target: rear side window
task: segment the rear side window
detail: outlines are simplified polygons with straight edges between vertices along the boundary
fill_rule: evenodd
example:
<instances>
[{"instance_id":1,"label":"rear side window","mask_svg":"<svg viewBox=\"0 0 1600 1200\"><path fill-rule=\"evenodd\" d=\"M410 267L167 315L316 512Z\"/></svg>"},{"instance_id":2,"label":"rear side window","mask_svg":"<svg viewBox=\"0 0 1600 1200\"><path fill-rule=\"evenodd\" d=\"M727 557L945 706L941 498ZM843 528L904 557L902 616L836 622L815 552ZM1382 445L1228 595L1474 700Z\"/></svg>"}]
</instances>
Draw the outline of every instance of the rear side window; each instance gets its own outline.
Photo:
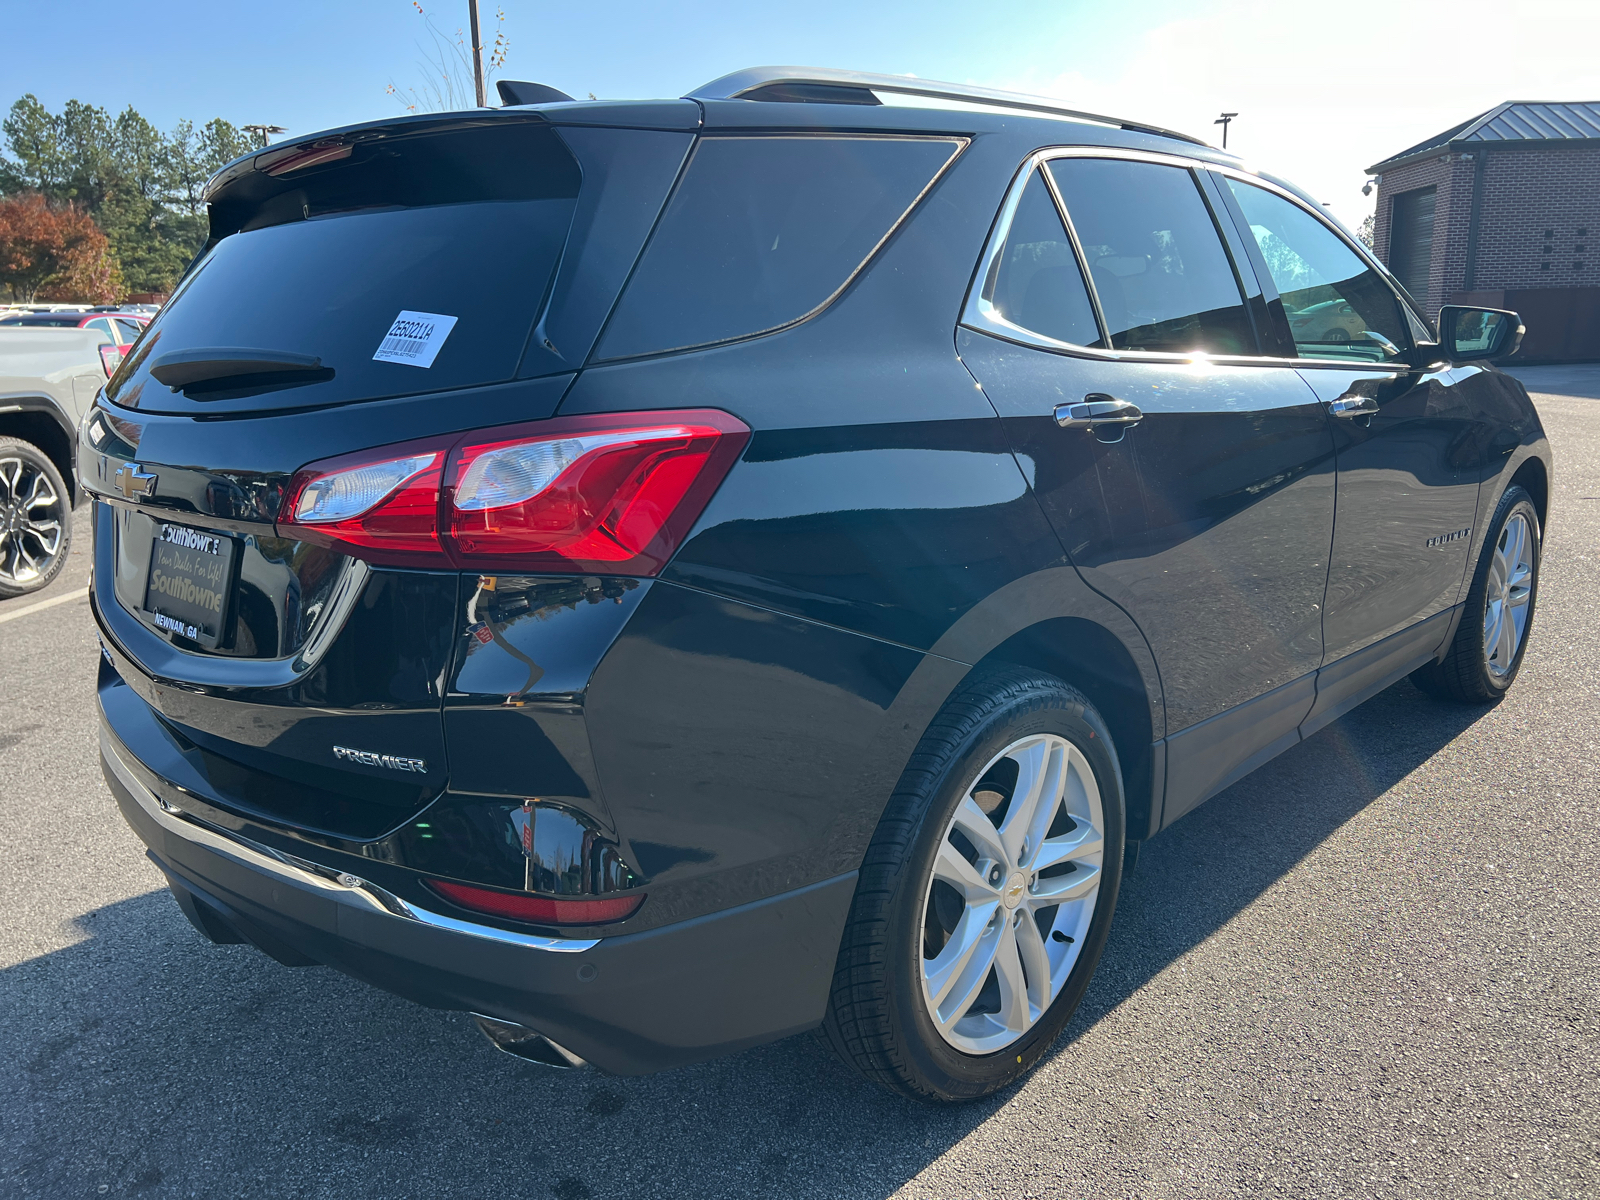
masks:
<instances>
[{"instance_id":1,"label":"rear side window","mask_svg":"<svg viewBox=\"0 0 1600 1200\"><path fill-rule=\"evenodd\" d=\"M578 166L553 130L532 123L505 122L493 127L459 128L362 142L343 157L291 169L275 177L257 170L212 207L213 233L224 233L153 322L129 373L113 387L112 401L150 411L233 411L312 406L479 385L512 379L566 239L580 184ZM146 367L168 351L238 347L318 357L329 374L293 386L226 383L176 394L149 376ZM429 355L376 357L402 313L418 314L405 329L432 328Z\"/></svg>"},{"instance_id":2,"label":"rear side window","mask_svg":"<svg viewBox=\"0 0 1600 1200\"><path fill-rule=\"evenodd\" d=\"M1071 158L1054 160L1048 165L1061 193L1091 274L1113 349L1238 355L1259 353L1234 270L1196 180L1187 169L1150 163L1105 159Z\"/></svg>"},{"instance_id":3,"label":"rear side window","mask_svg":"<svg viewBox=\"0 0 1600 1200\"><path fill-rule=\"evenodd\" d=\"M845 285L963 145L951 138L793 136L733 137L702 138L602 338L600 358L624 358L727 341L783 327L821 308Z\"/></svg>"},{"instance_id":4,"label":"rear side window","mask_svg":"<svg viewBox=\"0 0 1600 1200\"><path fill-rule=\"evenodd\" d=\"M985 298L1006 322L1056 340L1084 346L1103 348L1083 276L1057 207L1042 176L1036 170L1026 185L1011 224L1001 256Z\"/></svg>"}]
</instances>

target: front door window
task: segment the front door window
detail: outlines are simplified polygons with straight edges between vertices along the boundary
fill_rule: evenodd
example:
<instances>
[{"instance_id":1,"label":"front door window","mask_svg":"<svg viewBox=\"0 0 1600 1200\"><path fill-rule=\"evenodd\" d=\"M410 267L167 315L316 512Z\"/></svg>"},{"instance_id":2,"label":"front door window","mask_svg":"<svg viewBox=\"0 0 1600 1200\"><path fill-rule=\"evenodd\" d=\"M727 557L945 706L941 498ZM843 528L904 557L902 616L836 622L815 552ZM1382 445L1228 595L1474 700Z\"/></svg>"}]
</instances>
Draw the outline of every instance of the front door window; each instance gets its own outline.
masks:
<instances>
[{"instance_id":1,"label":"front door window","mask_svg":"<svg viewBox=\"0 0 1600 1200\"><path fill-rule=\"evenodd\" d=\"M1409 342L1396 296L1380 276L1334 233L1307 211L1268 190L1227 177L1225 181L1238 201L1280 296L1293 341L1300 356L1382 363L1402 357Z\"/></svg>"}]
</instances>

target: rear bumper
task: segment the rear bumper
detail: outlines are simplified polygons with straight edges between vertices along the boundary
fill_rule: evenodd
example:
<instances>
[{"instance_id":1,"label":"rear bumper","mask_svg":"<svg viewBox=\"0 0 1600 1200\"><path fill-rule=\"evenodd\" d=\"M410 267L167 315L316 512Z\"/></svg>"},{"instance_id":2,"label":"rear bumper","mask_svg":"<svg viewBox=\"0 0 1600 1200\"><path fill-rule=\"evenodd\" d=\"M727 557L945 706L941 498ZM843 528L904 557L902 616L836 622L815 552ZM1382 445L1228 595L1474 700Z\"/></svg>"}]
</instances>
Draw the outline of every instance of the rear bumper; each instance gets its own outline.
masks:
<instances>
[{"instance_id":1,"label":"rear bumper","mask_svg":"<svg viewBox=\"0 0 1600 1200\"><path fill-rule=\"evenodd\" d=\"M643 1074L722 1055L811 1028L821 1021L837 955L838 938L856 886L853 873L707 916L635 934L579 941L526 935L424 911L369 883L344 876L165 810L135 772L130 751L101 723L102 770L123 814L170 880L234 931L283 958L285 949L430 1007L479 1012L533 1028L604 1070L619 1075Z\"/></svg>"}]
</instances>

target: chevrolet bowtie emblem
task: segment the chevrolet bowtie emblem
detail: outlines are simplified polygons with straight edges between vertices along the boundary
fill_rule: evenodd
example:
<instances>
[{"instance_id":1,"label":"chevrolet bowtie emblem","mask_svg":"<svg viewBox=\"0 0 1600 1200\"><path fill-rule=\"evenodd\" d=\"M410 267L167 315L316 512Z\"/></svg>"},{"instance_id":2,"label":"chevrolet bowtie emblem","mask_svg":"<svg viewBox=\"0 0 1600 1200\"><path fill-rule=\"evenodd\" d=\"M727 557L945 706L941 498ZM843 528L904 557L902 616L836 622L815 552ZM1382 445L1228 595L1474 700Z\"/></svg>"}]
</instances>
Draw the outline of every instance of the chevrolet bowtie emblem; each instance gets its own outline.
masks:
<instances>
[{"instance_id":1,"label":"chevrolet bowtie emblem","mask_svg":"<svg viewBox=\"0 0 1600 1200\"><path fill-rule=\"evenodd\" d=\"M141 496L149 496L154 493L158 476L153 473L142 472L137 463L127 463L117 469L113 477L114 484L126 499L134 502Z\"/></svg>"}]
</instances>

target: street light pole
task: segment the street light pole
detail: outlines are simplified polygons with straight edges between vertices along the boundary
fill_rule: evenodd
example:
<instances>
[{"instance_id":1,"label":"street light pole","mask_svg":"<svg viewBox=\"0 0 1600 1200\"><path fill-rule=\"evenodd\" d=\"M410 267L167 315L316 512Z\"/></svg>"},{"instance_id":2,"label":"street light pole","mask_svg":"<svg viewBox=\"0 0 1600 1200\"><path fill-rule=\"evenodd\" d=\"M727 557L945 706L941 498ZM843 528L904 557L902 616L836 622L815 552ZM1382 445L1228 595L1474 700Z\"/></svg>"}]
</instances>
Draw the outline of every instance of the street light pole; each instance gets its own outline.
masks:
<instances>
[{"instance_id":1,"label":"street light pole","mask_svg":"<svg viewBox=\"0 0 1600 1200\"><path fill-rule=\"evenodd\" d=\"M476 105L481 108L487 106L478 0L468 0Z\"/></svg>"},{"instance_id":2,"label":"street light pole","mask_svg":"<svg viewBox=\"0 0 1600 1200\"><path fill-rule=\"evenodd\" d=\"M264 149L268 146L270 135L286 133L285 127L269 124L248 124L241 127L242 131L250 134L260 142L258 148Z\"/></svg>"},{"instance_id":3,"label":"street light pole","mask_svg":"<svg viewBox=\"0 0 1600 1200\"><path fill-rule=\"evenodd\" d=\"M1222 148L1226 150L1227 146L1228 131L1231 121L1239 115L1237 112L1223 112L1213 124L1219 124L1223 126Z\"/></svg>"}]
</instances>

